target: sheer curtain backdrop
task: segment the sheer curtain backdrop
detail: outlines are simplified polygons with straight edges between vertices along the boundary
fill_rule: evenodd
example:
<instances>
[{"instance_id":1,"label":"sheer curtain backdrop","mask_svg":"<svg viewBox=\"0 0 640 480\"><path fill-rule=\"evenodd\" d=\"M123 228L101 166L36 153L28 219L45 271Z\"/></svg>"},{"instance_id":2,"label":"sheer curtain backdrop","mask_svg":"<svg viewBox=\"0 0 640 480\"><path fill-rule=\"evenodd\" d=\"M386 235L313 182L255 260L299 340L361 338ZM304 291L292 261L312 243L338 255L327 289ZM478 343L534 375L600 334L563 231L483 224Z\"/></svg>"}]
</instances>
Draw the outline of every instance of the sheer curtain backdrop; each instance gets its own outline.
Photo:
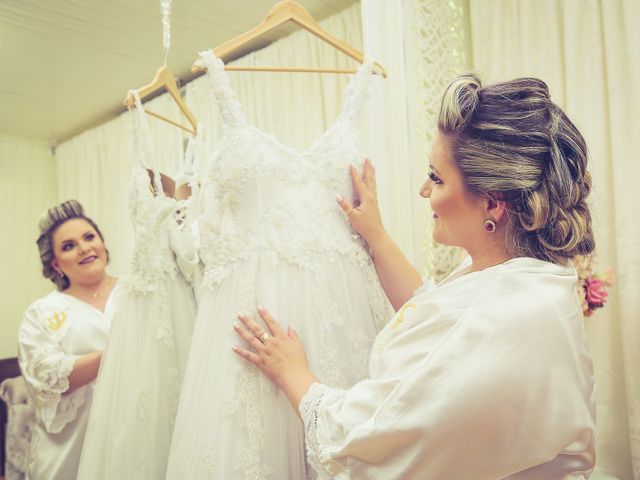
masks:
<instances>
[{"instance_id":1,"label":"sheer curtain backdrop","mask_svg":"<svg viewBox=\"0 0 640 480\"><path fill-rule=\"evenodd\" d=\"M421 251L415 241L416 233L415 215L412 210L413 200L417 195L417 186L411 174L412 166L415 162L410 150L409 105L410 99L407 93L409 83L405 52L404 18L401 0L391 0L380 2L376 0L362 0L362 17L365 51L384 66L388 74L386 79L375 82L372 86L368 123L370 132L377 132L369 138L371 159L376 169L378 199L384 224L390 234L410 261L417 265ZM422 238L422 231L417 234Z\"/></svg>"},{"instance_id":2,"label":"sheer curtain backdrop","mask_svg":"<svg viewBox=\"0 0 640 480\"><path fill-rule=\"evenodd\" d=\"M428 170L428 155L437 132L437 121L442 95L452 78L468 68L468 36L464 6L464 0L449 0L445 2L434 0L404 0L404 7L406 38L406 52L409 83L407 91L412 128L409 133L412 161L411 175L415 193L412 197L412 211L417 230L414 236L414 242L419 247L418 266L434 280L442 280L460 262L460 252L458 248L435 243L432 238L433 220L429 202L418 195L419 189L425 180Z\"/></svg>"},{"instance_id":3,"label":"sheer curtain backdrop","mask_svg":"<svg viewBox=\"0 0 640 480\"><path fill-rule=\"evenodd\" d=\"M437 128L436 122L442 93L452 78L467 67L466 42L463 0L436 1L432 0L392 0L381 2L374 0L362 0L362 10L365 50L387 67L389 78L373 86L369 113L370 147L377 174L379 202L386 228L410 261L429 277L440 279L458 264L459 249L433 243L431 238L432 216L428 200L420 198L419 191L427 175L428 153Z\"/></svg>"}]
</instances>

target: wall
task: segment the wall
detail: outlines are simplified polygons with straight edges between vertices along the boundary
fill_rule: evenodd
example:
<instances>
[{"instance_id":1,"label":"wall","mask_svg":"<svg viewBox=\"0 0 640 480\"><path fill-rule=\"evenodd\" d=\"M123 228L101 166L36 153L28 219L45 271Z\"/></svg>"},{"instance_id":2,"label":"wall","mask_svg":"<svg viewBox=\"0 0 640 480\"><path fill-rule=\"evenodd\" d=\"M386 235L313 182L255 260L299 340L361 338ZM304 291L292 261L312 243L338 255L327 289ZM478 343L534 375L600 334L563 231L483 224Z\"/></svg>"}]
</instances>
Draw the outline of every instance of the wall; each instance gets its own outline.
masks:
<instances>
[{"instance_id":1,"label":"wall","mask_svg":"<svg viewBox=\"0 0 640 480\"><path fill-rule=\"evenodd\" d=\"M32 300L52 289L53 284L41 276L39 259L35 242L37 238L37 222L42 212L57 201L57 193L55 160L50 148L46 143L17 137L0 134L0 202L3 212L3 231L0 235L0 321L0 358L14 357L17 353L17 331L24 311Z\"/></svg>"}]
</instances>

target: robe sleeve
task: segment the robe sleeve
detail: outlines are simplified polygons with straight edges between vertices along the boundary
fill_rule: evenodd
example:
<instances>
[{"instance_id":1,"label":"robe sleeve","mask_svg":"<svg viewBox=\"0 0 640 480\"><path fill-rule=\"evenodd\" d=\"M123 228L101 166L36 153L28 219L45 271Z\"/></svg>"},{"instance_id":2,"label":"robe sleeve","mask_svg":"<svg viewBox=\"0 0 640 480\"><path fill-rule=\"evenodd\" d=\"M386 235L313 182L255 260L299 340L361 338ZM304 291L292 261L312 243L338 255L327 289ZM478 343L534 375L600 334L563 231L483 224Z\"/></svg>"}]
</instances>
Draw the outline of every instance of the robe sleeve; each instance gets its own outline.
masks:
<instances>
[{"instance_id":1,"label":"robe sleeve","mask_svg":"<svg viewBox=\"0 0 640 480\"><path fill-rule=\"evenodd\" d=\"M60 433L65 425L75 419L79 408L84 404L87 389L86 385L77 389L70 393L65 393L69 388L68 378L74 367L77 356L64 352L59 344L45 326L45 316L36 305L31 305L26 312L19 333L19 362L21 371L34 404L37 415L49 433Z\"/></svg>"},{"instance_id":2,"label":"robe sleeve","mask_svg":"<svg viewBox=\"0 0 640 480\"><path fill-rule=\"evenodd\" d=\"M303 398L299 407L305 426L308 461L319 472L320 478L354 479L403 478L545 479L586 478L594 463L594 385L590 358L583 337L581 318L556 309L548 297L541 300L524 289L521 295L499 297L510 285L491 285L488 293L480 298L446 334L437 347L422 358L411 357L389 378L363 380L347 391L315 383ZM402 356L404 337L396 342L390 340L383 355ZM420 342L421 330L417 328L411 334L412 341Z\"/></svg>"}]
</instances>

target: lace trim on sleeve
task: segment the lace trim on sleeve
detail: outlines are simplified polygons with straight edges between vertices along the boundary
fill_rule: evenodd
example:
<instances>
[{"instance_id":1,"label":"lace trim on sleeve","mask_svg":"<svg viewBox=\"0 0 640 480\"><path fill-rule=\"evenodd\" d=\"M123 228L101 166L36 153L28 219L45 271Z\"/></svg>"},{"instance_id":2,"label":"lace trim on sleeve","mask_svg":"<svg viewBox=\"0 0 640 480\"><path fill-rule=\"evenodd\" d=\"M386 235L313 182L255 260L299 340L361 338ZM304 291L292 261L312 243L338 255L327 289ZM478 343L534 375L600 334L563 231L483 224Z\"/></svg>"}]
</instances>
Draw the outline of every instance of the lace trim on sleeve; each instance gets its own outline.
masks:
<instances>
[{"instance_id":1,"label":"lace trim on sleeve","mask_svg":"<svg viewBox=\"0 0 640 480\"><path fill-rule=\"evenodd\" d=\"M76 357L72 355L67 355L54 365L49 362L45 365L36 366L28 384L33 394L36 409L47 431L51 433L60 433L64 426L75 419L79 408L83 405L86 396L87 386L81 387L68 394L64 394L69 388L68 378L74 368Z\"/></svg>"},{"instance_id":2,"label":"lace trim on sleeve","mask_svg":"<svg viewBox=\"0 0 640 480\"><path fill-rule=\"evenodd\" d=\"M304 425L307 456L307 461L314 469L318 475L317 480L322 480L332 478L324 468L319 457L319 444L317 431L319 421L318 412L318 408L322 401L322 398L326 390L326 386L315 382L310 388L300 402L299 409Z\"/></svg>"},{"instance_id":3,"label":"lace trim on sleeve","mask_svg":"<svg viewBox=\"0 0 640 480\"><path fill-rule=\"evenodd\" d=\"M306 448L307 452L307 461L317 473L316 480L349 480L350 476L334 461L327 457L327 455L321 453L321 448L318 431L320 426L319 408L323 400L324 395L332 390L331 388L319 383L314 383L302 399L299 406L299 410L304 423Z\"/></svg>"}]
</instances>

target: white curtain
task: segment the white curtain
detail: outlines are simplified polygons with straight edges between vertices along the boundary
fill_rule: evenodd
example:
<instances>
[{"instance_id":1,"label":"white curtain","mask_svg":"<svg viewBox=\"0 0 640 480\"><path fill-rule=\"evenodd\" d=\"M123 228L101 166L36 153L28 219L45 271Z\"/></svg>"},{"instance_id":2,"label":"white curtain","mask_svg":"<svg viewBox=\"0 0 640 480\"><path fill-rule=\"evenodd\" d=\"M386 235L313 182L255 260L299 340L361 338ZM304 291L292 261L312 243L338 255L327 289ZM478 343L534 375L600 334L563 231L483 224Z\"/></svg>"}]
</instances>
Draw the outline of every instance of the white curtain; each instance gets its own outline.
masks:
<instances>
[{"instance_id":1,"label":"white curtain","mask_svg":"<svg viewBox=\"0 0 640 480\"><path fill-rule=\"evenodd\" d=\"M426 179L427 167L427 155L436 132L436 118L442 93L452 77L467 66L463 0L438 1L392 0L381 2L374 0L362 0L362 10L365 50L387 68L389 75L386 80L376 83L373 90L369 115L370 141L373 159L377 170L379 200L386 228L407 257L418 269L434 279L442 279L458 262L459 250L436 244L431 240L432 214L428 201L419 196L420 187Z\"/></svg>"},{"instance_id":2,"label":"white curtain","mask_svg":"<svg viewBox=\"0 0 640 480\"><path fill-rule=\"evenodd\" d=\"M378 189L378 199L384 224L390 234L410 261L417 265L420 250L415 243L416 225L412 211L413 200L417 195L417 186L419 182L412 181L412 158L410 152L409 125L409 97L406 93L408 84L405 52L405 42L403 24L404 19L401 0L392 0L381 2L374 0L362 0L362 16L365 51L385 67L389 76L383 80L379 79L373 85L368 118L369 130L377 133L370 138L371 160L375 166Z\"/></svg>"},{"instance_id":3,"label":"white curtain","mask_svg":"<svg viewBox=\"0 0 640 480\"><path fill-rule=\"evenodd\" d=\"M50 148L46 143L12 136L0 135L0 204L3 210L3 231L0 235L0 250L2 257L2 274L0 280L0 358L14 357L17 353L17 331L26 307L37 297L52 289L53 284L42 277L38 251L36 243L38 232L37 224L41 214L56 201L55 162Z\"/></svg>"},{"instance_id":4,"label":"white curtain","mask_svg":"<svg viewBox=\"0 0 640 480\"><path fill-rule=\"evenodd\" d=\"M617 281L608 304L585 321L595 365L598 388L598 410L597 465L601 471L625 480L640 480L640 379L637 374L640 358L640 223L635 196L640 170L640 131L637 126L640 115L640 96L637 91L640 80L640 3L636 0L535 0L471 0L469 17L472 36L473 67L486 83L522 76L536 76L548 82L553 100L564 108L586 138L590 153L590 170L593 176L593 191L591 198L599 268L613 267Z\"/></svg>"},{"instance_id":5,"label":"white curtain","mask_svg":"<svg viewBox=\"0 0 640 480\"><path fill-rule=\"evenodd\" d=\"M408 92L411 102L410 116L413 127L410 131L411 147L413 162L412 178L416 189L425 181L428 168L428 154L437 132L437 117L443 92L453 77L468 68L468 56L467 52L468 38L465 23L464 0L450 0L446 2L435 0L404 1L405 24L407 42L406 53L410 81ZM460 249L436 243L432 240L433 219L429 201L413 195L413 208L415 221L419 228L414 242L421 247L418 266L433 279L440 280L449 274L460 262Z\"/></svg>"},{"instance_id":6,"label":"white curtain","mask_svg":"<svg viewBox=\"0 0 640 480\"><path fill-rule=\"evenodd\" d=\"M111 257L110 271L118 275L126 272L129 264L132 235L127 206L128 177L134 159L131 114L126 113L99 127L89 130L58 146L56 151L59 200L74 198L81 202L103 231ZM303 149L311 144L337 117L342 106L343 94L348 79L346 75L228 72L232 86L245 112L249 122L274 135L294 148ZM306 31L300 30L236 61L250 64L357 67L354 61ZM200 77L185 86L185 101L198 121L204 137L206 151L212 151L220 134L220 118L206 77ZM152 141L159 159L160 170L172 176L176 175L182 160L185 137L180 129L149 116ZM359 2L321 23L324 29L358 49L362 48L362 40ZM166 93L144 105L148 109L173 119L180 119L178 107ZM198 55L194 51L194 62ZM149 72L150 79L155 72Z\"/></svg>"}]
</instances>

